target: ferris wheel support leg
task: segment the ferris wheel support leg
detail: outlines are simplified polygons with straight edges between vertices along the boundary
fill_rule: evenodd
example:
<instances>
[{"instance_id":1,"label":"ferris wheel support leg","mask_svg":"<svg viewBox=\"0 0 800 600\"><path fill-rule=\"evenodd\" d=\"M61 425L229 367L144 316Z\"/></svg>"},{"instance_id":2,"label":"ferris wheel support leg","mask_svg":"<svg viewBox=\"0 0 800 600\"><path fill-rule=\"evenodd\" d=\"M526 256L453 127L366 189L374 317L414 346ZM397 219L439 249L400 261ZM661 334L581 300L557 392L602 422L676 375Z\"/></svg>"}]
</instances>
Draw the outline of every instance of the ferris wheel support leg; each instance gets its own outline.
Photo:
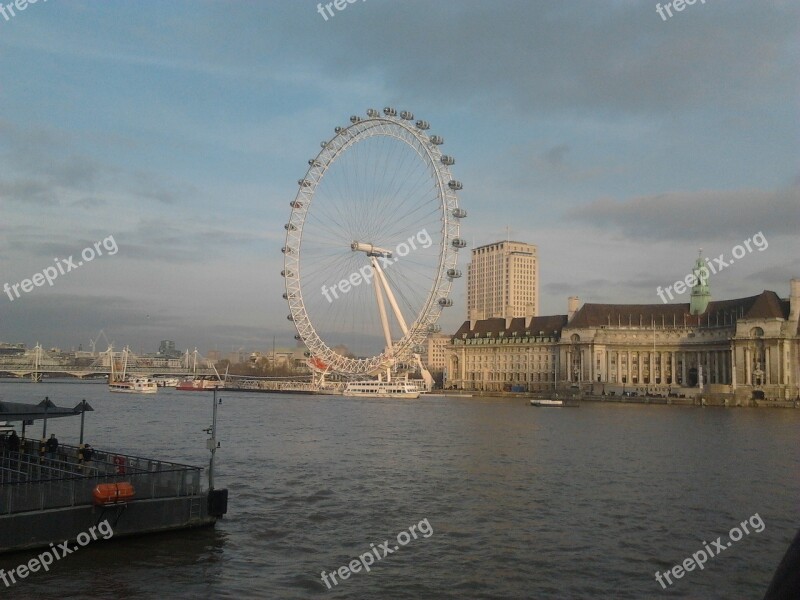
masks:
<instances>
[{"instance_id":1,"label":"ferris wheel support leg","mask_svg":"<svg viewBox=\"0 0 800 600\"><path fill-rule=\"evenodd\" d=\"M378 285L374 285L375 292L379 310L381 321L387 347L388 350L391 350L393 346L391 336L384 300L380 287ZM375 257L371 257L371 261L373 268L376 272L380 272L380 267Z\"/></svg>"},{"instance_id":2,"label":"ferris wheel support leg","mask_svg":"<svg viewBox=\"0 0 800 600\"><path fill-rule=\"evenodd\" d=\"M375 259L373 259L376 272L387 296L387 297L399 324L404 335L407 335L408 331L407 325L404 319L394 296L388 284L388 282L382 270Z\"/></svg>"},{"instance_id":3,"label":"ferris wheel support leg","mask_svg":"<svg viewBox=\"0 0 800 600\"><path fill-rule=\"evenodd\" d=\"M435 382L431 374L423 364L421 358L419 354L413 354L414 358L417 364L420 369L421 375L424 382L428 391L432 390Z\"/></svg>"}]
</instances>

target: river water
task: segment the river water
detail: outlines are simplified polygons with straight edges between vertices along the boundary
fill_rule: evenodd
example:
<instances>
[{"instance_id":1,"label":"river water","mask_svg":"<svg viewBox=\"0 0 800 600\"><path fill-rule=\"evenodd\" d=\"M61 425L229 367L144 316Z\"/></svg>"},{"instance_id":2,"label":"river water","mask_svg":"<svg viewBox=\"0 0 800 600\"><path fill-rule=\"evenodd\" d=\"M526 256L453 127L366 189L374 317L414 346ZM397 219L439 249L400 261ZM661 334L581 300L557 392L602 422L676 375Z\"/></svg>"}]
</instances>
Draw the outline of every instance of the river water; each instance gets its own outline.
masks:
<instances>
[{"instance_id":1,"label":"river water","mask_svg":"<svg viewBox=\"0 0 800 600\"><path fill-rule=\"evenodd\" d=\"M761 598L778 563L800 523L800 411L599 404L560 409L531 407L522 399L429 397L419 401L224 392L219 421L216 486L229 488L229 514L212 529L94 543L7 589L0 581L0 597L29 598L513 598ZM96 411L87 415L86 438L94 447L200 465L208 463L204 429L211 424L211 395L162 389L156 397L109 394L102 383L0 383L1 400L38 402L46 395L59 406L72 406L85 397ZM748 518L751 532L663 590L654 577L689 557ZM321 577L370 552L377 556L368 573L363 569L326 586ZM47 428L65 443L78 442L79 418L51 420ZM28 560L34 553L0 556L0 567L8 570ZM41 434L39 424L28 429L28 436ZM378 548L388 539L390 554Z\"/></svg>"}]
</instances>

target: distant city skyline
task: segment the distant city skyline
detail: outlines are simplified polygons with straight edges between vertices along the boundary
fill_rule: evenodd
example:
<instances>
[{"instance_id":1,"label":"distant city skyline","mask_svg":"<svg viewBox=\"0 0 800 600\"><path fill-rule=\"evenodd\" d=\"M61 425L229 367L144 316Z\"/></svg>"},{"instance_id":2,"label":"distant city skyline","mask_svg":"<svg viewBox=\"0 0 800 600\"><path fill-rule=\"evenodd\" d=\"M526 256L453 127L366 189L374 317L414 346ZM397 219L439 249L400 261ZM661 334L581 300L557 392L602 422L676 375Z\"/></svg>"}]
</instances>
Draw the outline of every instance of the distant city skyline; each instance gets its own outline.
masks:
<instances>
[{"instance_id":1,"label":"distant city skyline","mask_svg":"<svg viewBox=\"0 0 800 600\"><path fill-rule=\"evenodd\" d=\"M683 279L702 249L711 260L761 231L770 245L710 277L711 299L741 298L769 290L787 298L789 279L797 276L800 189L796 46L800 9L796 4L710 3L664 22L650 4L540 1L362 3L325 21L312 3L230 3L179 0L143 10L141 3L47 2L0 24L0 279L14 294L0 293L0 341L87 348L101 328L118 343L155 352L161 339L175 340L178 349L264 349L294 345L281 279L285 221L307 162L349 117L387 106L413 111L444 138L443 151L454 157L453 176L463 183L458 202L469 212L460 234L470 245L461 252L459 267L465 274L472 248L510 237L538 246L540 315L564 314L568 296L595 303L661 303L655 292ZM466 279L458 280L441 331L455 331L467 315Z\"/></svg>"}]
</instances>

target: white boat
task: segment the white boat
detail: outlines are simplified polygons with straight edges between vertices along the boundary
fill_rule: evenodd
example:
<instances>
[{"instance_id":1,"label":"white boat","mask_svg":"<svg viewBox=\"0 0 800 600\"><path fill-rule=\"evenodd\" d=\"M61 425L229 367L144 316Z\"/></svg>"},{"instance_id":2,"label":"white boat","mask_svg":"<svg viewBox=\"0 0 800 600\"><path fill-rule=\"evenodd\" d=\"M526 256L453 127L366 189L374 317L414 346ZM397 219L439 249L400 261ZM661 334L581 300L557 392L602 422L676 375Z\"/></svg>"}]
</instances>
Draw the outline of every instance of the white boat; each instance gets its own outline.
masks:
<instances>
[{"instance_id":1,"label":"white boat","mask_svg":"<svg viewBox=\"0 0 800 600\"><path fill-rule=\"evenodd\" d=\"M154 381L155 381L158 387L170 387L174 388L178 386L180 382L179 378L161 377L154 377Z\"/></svg>"},{"instance_id":2,"label":"white boat","mask_svg":"<svg viewBox=\"0 0 800 600\"><path fill-rule=\"evenodd\" d=\"M536 399L531 399L529 403L533 406L548 407L557 407L564 406L563 400Z\"/></svg>"},{"instance_id":3,"label":"white boat","mask_svg":"<svg viewBox=\"0 0 800 600\"><path fill-rule=\"evenodd\" d=\"M156 383L152 378L138 377L123 381L109 382L109 391L114 392L129 393L154 394L158 392L158 387Z\"/></svg>"},{"instance_id":4,"label":"white boat","mask_svg":"<svg viewBox=\"0 0 800 600\"><path fill-rule=\"evenodd\" d=\"M13 431L14 431L14 427L8 424L8 422L4 421L0 421L0 435L9 434Z\"/></svg>"},{"instance_id":5,"label":"white boat","mask_svg":"<svg viewBox=\"0 0 800 600\"><path fill-rule=\"evenodd\" d=\"M350 382L344 387L343 396L360 397L387 398L398 398L415 399L420 397L420 390L414 385L405 381L399 381L391 382L372 380Z\"/></svg>"}]
</instances>

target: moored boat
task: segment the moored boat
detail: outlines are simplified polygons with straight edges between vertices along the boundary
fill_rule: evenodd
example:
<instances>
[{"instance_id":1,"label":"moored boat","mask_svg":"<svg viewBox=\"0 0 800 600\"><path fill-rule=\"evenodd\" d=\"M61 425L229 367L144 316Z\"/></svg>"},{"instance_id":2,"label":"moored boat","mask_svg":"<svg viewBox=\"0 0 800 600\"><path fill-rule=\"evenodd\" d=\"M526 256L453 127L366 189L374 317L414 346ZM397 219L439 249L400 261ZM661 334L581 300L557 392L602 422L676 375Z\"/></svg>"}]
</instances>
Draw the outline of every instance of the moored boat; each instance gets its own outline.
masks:
<instances>
[{"instance_id":1,"label":"moored boat","mask_svg":"<svg viewBox=\"0 0 800 600\"><path fill-rule=\"evenodd\" d=\"M541 399L535 398L530 400L530 404L533 406L544 407L569 407L576 408L580 406L578 399L573 398L559 399L557 397L553 399Z\"/></svg>"},{"instance_id":2,"label":"moored boat","mask_svg":"<svg viewBox=\"0 0 800 600\"><path fill-rule=\"evenodd\" d=\"M156 383L158 387L170 387L174 388L178 386L180 382L179 378L165 377L155 377L153 378Z\"/></svg>"},{"instance_id":3,"label":"moored boat","mask_svg":"<svg viewBox=\"0 0 800 600\"><path fill-rule=\"evenodd\" d=\"M389 398L400 398L415 399L420 397L420 391L416 386L406 381L400 381L390 382L373 380L360 381L350 382L344 387L343 396L362 397Z\"/></svg>"},{"instance_id":4,"label":"moored boat","mask_svg":"<svg viewBox=\"0 0 800 600\"><path fill-rule=\"evenodd\" d=\"M564 406L564 402L561 400L539 399L531 399L529 403L533 406L544 407L559 407Z\"/></svg>"},{"instance_id":5,"label":"moored boat","mask_svg":"<svg viewBox=\"0 0 800 600\"><path fill-rule=\"evenodd\" d=\"M109 391L113 392L130 393L153 394L157 393L158 387L155 381L152 378L138 377L119 381L113 381L108 383Z\"/></svg>"}]
</instances>

